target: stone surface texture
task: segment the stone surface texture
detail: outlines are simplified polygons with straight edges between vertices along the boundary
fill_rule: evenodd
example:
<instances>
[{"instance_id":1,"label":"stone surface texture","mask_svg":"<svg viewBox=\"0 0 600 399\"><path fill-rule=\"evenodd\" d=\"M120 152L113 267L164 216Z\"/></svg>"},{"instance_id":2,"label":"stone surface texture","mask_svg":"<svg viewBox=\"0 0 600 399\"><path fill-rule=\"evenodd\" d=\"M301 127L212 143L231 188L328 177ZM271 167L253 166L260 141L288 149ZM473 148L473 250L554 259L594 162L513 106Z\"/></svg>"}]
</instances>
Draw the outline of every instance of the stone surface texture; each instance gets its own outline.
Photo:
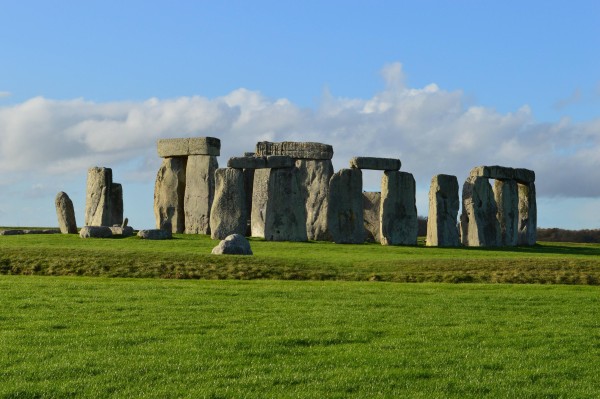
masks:
<instances>
[{"instance_id":1,"label":"stone surface texture","mask_svg":"<svg viewBox=\"0 0 600 399\"><path fill-rule=\"evenodd\" d=\"M247 217L245 203L244 176L242 170L231 168L220 168L215 171L215 194L213 203L210 214L210 221L211 237L214 239L223 239L232 234L246 234Z\"/></svg>"},{"instance_id":2,"label":"stone surface texture","mask_svg":"<svg viewBox=\"0 0 600 399\"><path fill-rule=\"evenodd\" d=\"M174 157L170 158L164 158L161 166L157 174L154 193L154 211L157 229L168 230L173 233L183 233L185 229L184 200L185 195L186 173L186 167L187 159L184 157Z\"/></svg>"},{"instance_id":3,"label":"stone surface texture","mask_svg":"<svg viewBox=\"0 0 600 399\"><path fill-rule=\"evenodd\" d=\"M178 157L184 157L190 155L200 155L219 156L221 145L220 139L212 137L195 137L193 138L185 138L163 139L157 140L157 149L159 156L163 158Z\"/></svg>"},{"instance_id":4,"label":"stone surface texture","mask_svg":"<svg viewBox=\"0 0 600 399\"><path fill-rule=\"evenodd\" d=\"M497 219L499 224L501 240L499 245L506 246L516 246L518 242L519 201L518 194L518 183L514 180L495 180L493 189L497 206Z\"/></svg>"},{"instance_id":5,"label":"stone surface texture","mask_svg":"<svg viewBox=\"0 0 600 399\"><path fill-rule=\"evenodd\" d=\"M122 185L118 183L112 183L110 190L110 211L111 219L109 225L111 226L115 224L122 224L123 220L124 209L123 204L123 192Z\"/></svg>"},{"instance_id":6,"label":"stone surface texture","mask_svg":"<svg viewBox=\"0 0 600 399\"><path fill-rule=\"evenodd\" d=\"M500 229L498 221L496 217L497 211L497 207L493 190L487 178L478 176L470 176L466 180L463 186L462 199L462 211L460 222L461 241L464 246L487 247L499 246L501 242Z\"/></svg>"},{"instance_id":7,"label":"stone surface texture","mask_svg":"<svg viewBox=\"0 0 600 399\"><path fill-rule=\"evenodd\" d=\"M55 199L55 204L57 215L58 222L61 233L66 234L76 234L78 233L73 203L67 194L63 192L59 192Z\"/></svg>"},{"instance_id":8,"label":"stone surface texture","mask_svg":"<svg viewBox=\"0 0 600 399\"><path fill-rule=\"evenodd\" d=\"M365 241L370 242L380 242L380 212L381 192L363 192L363 209L365 233L366 234Z\"/></svg>"},{"instance_id":9,"label":"stone surface texture","mask_svg":"<svg viewBox=\"0 0 600 399\"><path fill-rule=\"evenodd\" d=\"M218 162L215 156L201 155L190 155L187 159L185 178L184 215L185 234L210 234L210 212L214 196L215 187L214 176L215 171L218 167Z\"/></svg>"},{"instance_id":10,"label":"stone surface texture","mask_svg":"<svg viewBox=\"0 0 600 399\"><path fill-rule=\"evenodd\" d=\"M518 221L518 244L532 246L536 244L537 238L537 208L535 184L533 182L528 184L518 184L518 208L519 212Z\"/></svg>"},{"instance_id":11,"label":"stone surface texture","mask_svg":"<svg viewBox=\"0 0 600 399\"><path fill-rule=\"evenodd\" d=\"M380 220L380 239L382 245L417 245L418 225L416 203L416 186L414 178L412 174L406 172L394 171L385 171L382 178L381 191Z\"/></svg>"},{"instance_id":12,"label":"stone surface texture","mask_svg":"<svg viewBox=\"0 0 600 399\"><path fill-rule=\"evenodd\" d=\"M266 141L257 143L256 148L256 155L259 156L282 155L286 155L296 159L330 160L333 156L333 148L331 145L312 142L268 142Z\"/></svg>"},{"instance_id":13,"label":"stone surface texture","mask_svg":"<svg viewBox=\"0 0 600 399\"><path fill-rule=\"evenodd\" d=\"M363 243L365 239L362 186L362 173L360 169L342 169L332 175L329 186L328 213L328 225L333 241L337 243L347 243L354 244Z\"/></svg>"},{"instance_id":14,"label":"stone surface texture","mask_svg":"<svg viewBox=\"0 0 600 399\"><path fill-rule=\"evenodd\" d=\"M427 226L427 231L426 246L433 246L452 247L460 245L459 234L457 224L457 218L460 205L459 196L459 186L456 176L440 174L433 177L431 181L429 196L429 208Z\"/></svg>"},{"instance_id":15,"label":"stone surface texture","mask_svg":"<svg viewBox=\"0 0 600 399\"><path fill-rule=\"evenodd\" d=\"M474 177L478 176L490 179L505 180L515 180L523 184L531 183L535 181L535 175L534 171L522 168L514 168L498 166L479 166L473 168L470 172L470 176Z\"/></svg>"},{"instance_id":16,"label":"stone surface texture","mask_svg":"<svg viewBox=\"0 0 600 399\"><path fill-rule=\"evenodd\" d=\"M350 160L350 167L353 168L375 170L392 171L396 171L400 170L401 165L401 161L398 159L389 158L367 157L355 157Z\"/></svg>"},{"instance_id":17,"label":"stone surface texture","mask_svg":"<svg viewBox=\"0 0 600 399\"><path fill-rule=\"evenodd\" d=\"M331 160L316 160L298 159L295 164L298 171L298 177L303 200L306 212L306 227L307 237L309 240L326 241L331 241L331 235L328 228L327 214L329 191L329 182L333 173L333 166Z\"/></svg>"},{"instance_id":18,"label":"stone surface texture","mask_svg":"<svg viewBox=\"0 0 600 399\"><path fill-rule=\"evenodd\" d=\"M233 234L228 236L212 249L212 254L247 255L253 255L250 245L249 241L242 235L238 234Z\"/></svg>"},{"instance_id":19,"label":"stone surface texture","mask_svg":"<svg viewBox=\"0 0 600 399\"><path fill-rule=\"evenodd\" d=\"M103 167L93 167L88 170L87 179L86 200L85 217L84 222L86 226L105 226L112 225L112 218L110 204L110 191L112 184L112 169Z\"/></svg>"},{"instance_id":20,"label":"stone surface texture","mask_svg":"<svg viewBox=\"0 0 600 399\"><path fill-rule=\"evenodd\" d=\"M113 236L112 231L110 227L106 226L85 226L81 228L79 233L81 238L109 238Z\"/></svg>"},{"instance_id":21,"label":"stone surface texture","mask_svg":"<svg viewBox=\"0 0 600 399\"><path fill-rule=\"evenodd\" d=\"M124 226L126 227L120 226L114 226L110 227L113 236L119 235L118 236L128 237L133 236L134 232L134 229L130 226Z\"/></svg>"},{"instance_id":22,"label":"stone surface texture","mask_svg":"<svg viewBox=\"0 0 600 399\"><path fill-rule=\"evenodd\" d=\"M138 230L137 236L142 239L157 240L163 240L172 238L172 234L170 230L151 229Z\"/></svg>"}]
</instances>

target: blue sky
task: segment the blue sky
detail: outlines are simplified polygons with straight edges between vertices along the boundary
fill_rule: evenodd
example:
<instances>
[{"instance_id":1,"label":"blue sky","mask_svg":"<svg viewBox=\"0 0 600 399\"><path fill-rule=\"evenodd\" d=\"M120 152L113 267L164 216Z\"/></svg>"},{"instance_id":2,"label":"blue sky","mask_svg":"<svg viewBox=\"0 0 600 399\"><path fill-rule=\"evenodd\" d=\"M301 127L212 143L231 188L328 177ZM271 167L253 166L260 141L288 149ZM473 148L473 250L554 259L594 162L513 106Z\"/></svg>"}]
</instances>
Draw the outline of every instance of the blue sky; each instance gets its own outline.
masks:
<instances>
[{"instance_id":1,"label":"blue sky","mask_svg":"<svg viewBox=\"0 0 600 399\"><path fill-rule=\"evenodd\" d=\"M221 166L232 156L249 150L259 139L323 141L334 146L336 169L346 166L350 157L360 155L398 157L417 180L419 214L426 215L429 179L436 173L456 174L463 181L471 167L486 163L535 169L537 174L540 227L600 228L600 115L600 3L595 1L515 2L454 1L206 2L111 1L3 2L0 25L0 225L55 225L54 197L58 191L66 191L75 203L78 222L83 220L86 169L92 166L112 166L115 179L124 185L125 212L134 227L153 227L152 200L154 178L160 162L153 145L158 137L215 136L223 139ZM378 190L378 173L366 174L365 189Z\"/></svg>"}]
</instances>

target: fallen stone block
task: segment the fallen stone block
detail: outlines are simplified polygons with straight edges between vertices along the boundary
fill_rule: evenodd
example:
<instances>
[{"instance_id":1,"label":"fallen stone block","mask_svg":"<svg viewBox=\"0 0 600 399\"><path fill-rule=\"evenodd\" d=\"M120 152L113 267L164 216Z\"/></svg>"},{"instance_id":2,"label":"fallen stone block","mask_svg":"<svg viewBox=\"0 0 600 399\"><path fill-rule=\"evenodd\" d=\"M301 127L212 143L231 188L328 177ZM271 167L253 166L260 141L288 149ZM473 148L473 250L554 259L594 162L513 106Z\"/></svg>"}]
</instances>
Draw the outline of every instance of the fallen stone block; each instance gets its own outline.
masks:
<instances>
[{"instance_id":1,"label":"fallen stone block","mask_svg":"<svg viewBox=\"0 0 600 399\"><path fill-rule=\"evenodd\" d=\"M117 236L128 237L133 236L134 232L134 229L130 226L124 226L126 227L118 226L112 226L110 228L113 236Z\"/></svg>"},{"instance_id":2,"label":"fallen stone block","mask_svg":"<svg viewBox=\"0 0 600 399\"><path fill-rule=\"evenodd\" d=\"M141 238L141 239L158 240L172 239L172 234L170 230L152 229L148 229L144 230L139 230L137 236Z\"/></svg>"},{"instance_id":3,"label":"fallen stone block","mask_svg":"<svg viewBox=\"0 0 600 399\"><path fill-rule=\"evenodd\" d=\"M81 238L109 238L113 236L112 231L110 227L106 226L83 226L80 231L79 234Z\"/></svg>"},{"instance_id":4,"label":"fallen stone block","mask_svg":"<svg viewBox=\"0 0 600 399\"><path fill-rule=\"evenodd\" d=\"M353 157L350 161L350 167L352 168L374 170L392 171L396 171L400 170L401 166L401 161L398 159L387 158L369 157Z\"/></svg>"},{"instance_id":5,"label":"fallen stone block","mask_svg":"<svg viewBox=\"0 0 600 399\"><path fill-rule=\"evenodd\" d=\"M237 234L233 234L228 236L223 240L215 247L212 250L211 254L220 255L220 254L237 255L253 255L249 242L243 235Z\"/></svg>"}]
</instances>

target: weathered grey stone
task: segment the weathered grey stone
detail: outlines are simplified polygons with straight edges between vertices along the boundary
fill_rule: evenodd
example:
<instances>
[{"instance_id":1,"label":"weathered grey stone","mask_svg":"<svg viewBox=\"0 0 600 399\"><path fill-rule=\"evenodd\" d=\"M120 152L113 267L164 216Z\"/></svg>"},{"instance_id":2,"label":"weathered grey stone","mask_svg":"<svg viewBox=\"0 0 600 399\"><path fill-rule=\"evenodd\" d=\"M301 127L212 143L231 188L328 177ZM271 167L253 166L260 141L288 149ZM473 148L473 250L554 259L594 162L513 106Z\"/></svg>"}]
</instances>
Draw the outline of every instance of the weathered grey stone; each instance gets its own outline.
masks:
<instances>
[{"instance_id":1,"label":"weathered grey stone","mask_svg":"<svg viewBox=\"0 0 600 399\"><path fill-rule=\"evenodd\" d=\"M123 220L123 215L124 211L123 204L123 192L122 185L118 183L112 183L110 189L110 207L111 221L109 225L122 224Z\"/></svg>"},{"instance_id":2,"label":"weathered grey stone","mask_svg":"<svg viewBox=\"0 0 600 399\"><path fill-rule=\"evenodd\" d=\"M246 227L246 231L245 236L252 236L251 229L251 213L252 207L253 185L255 169L243 169L244 181L244 185L245 199L247 222Z\"/></svg>"},{"instance_id":3,"label":"weathered grey stone","mask_svg":"<svg viewBox=\"0 0 600 399\"><path fill-rule=\"evenodd\" d=\"M112 237L112 232L110 227L106 226L85 226L81 228L79 233L81 238L108 238Z\"/></svg>"},{"instance_id":4,"label":"weathered grey stone","mask_svg":"<svg viewBox=\"0 0 600 399\"><path fill-rule=\"evenodd\" d=\"M294 166L294 160L292 157L285 155L270 155L266 157L266 167L274 169L275 168L290 168Z\"/></svg>"},{"instance_id":5,"label":"weathered grey stone","mask_svg":"<svg viewBox=\"0 0 600 399\"><path fill-rule=\"evenodd\" d=\"M527 184L535 181L535 175L534 171L522 168L516 169L508 167L496 166L479 166L473 168L470 172L470 176L477 176L490 179L507 180L516 180L521 183Z\"/></svg>"},{"instance_id":6,"label":"weathered grey stone","mask_svg":"<svg viewBox=\"0 0 600 399\"><path fill-rule=\"evenodd\" d=\"M380 242L380 229L381 225L380 220L380 212L381 192L363 192L363 206L364 224L366 236L365 240L368 242Z\"/></svg>"},{"instance_id":7,"label":"weathered grey stone","mask_svg":"<svg viewBox=\"0 0 600 399\"><path fill-rule=\"evenodd\" d=\"M298 168L270 168L268 169L260 169L255 171L251 227L253 236L262 237L270 241L307 241L306 222L306 211L300 184L300 174Z\"/></svg>"},{"instance_id":8,"label":"weathered grey stone","mask_svg":"<svg viewBox=\"0 0 600 399\"><path fill-rule=\"evenodd\" d=\"M112 185L112 169L103 167L93 167L88 169L86 197L85 222L85 226L108 226L112 224L111 203L110 192Z\"/></svg>"},{"instance_id":9,"label":"weathered grey stone","mask_svg":"<svg viewBox=\"0 0 600 399\"><path fill-rule=\"evenodd\" d=\"M118 226L112 226L110 228L113 236L119 236L126 237L133 236L134 232L134 229L130 226L124 226L126 227Z\"/></svg>"},{"instance_id":10,"label":"weathered grey stone","mask_svg":"<svg viewBox=\"0 0 600 399\"><path fill-rule=\"evenodd\" d=\"M518 245L527 245L531 246L536 244L537 238L537 206L535 185L533 182L528 184L518 184L518 198L519 202L518 207L519 211L518 240Z\"/></svg>"},{"instance_id":11,"label":"weathered grey stone","mask_svg":"<svg viewBox=\"0 0 600 399\"><path fill-rule=\"evenodd\" d=\"M499 224L501 240L500 244L504 246L517 246L518 240L519 201L517 183L515 180L495 180L493 189L497 206L497 219Z\"/></svg>"},{"instance_id":12,"label":"weathered grey stone","mask_svg":"<svg viewBox=\"0 0 600 399\"><path fill-rule=\"evenodd\" d=\"M353 168L374 170L395 171L400 170L401 165L401 161L398 159L387 158L369 157L353 157L350 161L350 167Z\"/></svg>"},{"instance_id":13,"label":"weathered grey stone","mask_svg":"<svg viewBox=\"0 0 600 399\"><path fill-rule=\"evenodd\" d=\"M124 218L123 223L122 221L121 227L123 228L128 226L128 218Z\"/></svg>"},{"instance_id":14,"label":"weathered grey stone","mask_svg":"<svg viewBox=\"0 0 600 399\"><path fill-rule=\"evenodd\" d=\"M333 173L333 166L331 160L312 160L298 159L295 163L298 173L298 177L303 200L306 212L306 229L308 240L329 241L332 239L328 227L327 212L328 204L329 182Z\"/></svg>"},{"instance_id":15,"label":"weathered grey stone","mask_svg":"<svg viewBox=\"0 0 600 399\"><path fill-rule=\"evenodd\" d=\"M255 152L244 152L244 157L252 157L256 156Z\"/></svg>"},{"instance_id":16,"label":"weathered grey stone","mask_svg":"<svg viewBox=\"0 0 600 399\"><path fill-rule=\"evenodd\" d=\"M190 155L187 159L186 171L185 176L186 180L185 187L184 212L185 216L185 233L190 234L210 234L210 212L214 196L215 187L214 178L215 171L218 167L218 162L215 156L201 155Z\"/></svg>"},{"instance_id":17,"label":"weathered grey stone","mask_svg":"<svg viewBox=\"0 0 600 399\"><path fill-rule=\"evenodd\" d=\"M26 230L22 230L22 234L59 234L62 232L58 229L24 229Z\"/></svg>"},{"instance_id":18,"label":"weathered grey stone","mask_svg":"<svg viewBox=\"0 0 600 399\"><path fill-rule=\"evenodd\" d=\"M328 160L332 159L333 155L333 147L330 145L312 142L281 142L277 143L264 141L257 143L256 150L256 155L259 156L282 155L286 155L296 159L305 159Z\"/></svg>"},{"instance_id":19,"label":"weathered grey stone","mask_svg":"<svg viewBox=\"0 0 600 399\"><path fill-rule=\"evenodd\" d=\"M250 245L248 241L243 235L237 234L233 234L228 236L223 240L215 247L213 249L211 253L214 254L247 255L253 255Z\"/></svg>"},{"instance_id":20,"label":"weathered grey stone","mask_svg":"<svg viewBox=\"0 0 600 399\"><path fill-rule=\"evenodd\" d=\"M332 236L333 241L337 243L363 243L365 239L362 186L362 171L359 169L342 169L333 174L330 180L328 206L328 226Z\"/></svg>"},{"instance_id":21,"label":"weathered grey stone","mask_svg":"<svg viewBox=\"0 0 600 399\"><path fill-rule=\"evenodd\" d=\"M231 157L227 163L227 167L231 168L244 169L258 169L266 167L266 157L245 156L243 157Z\"/></svg>"},{"instance_id":22,"label":"weathered grey stone","mask_svg":"<svg viewBox=\"0 0 600 399\"><path fill-rule=\"evenodd\" d=\"M55 199L55 205L57 214L58 222L61 233L66 234L77 234L77 228L75 214L73 204L71 200L67 194L63 192L59 192Z\"/></svg>"},{"instance_id":23,"label":"weathered grey stone","mask_svg":"<svg viewBox=\"0 0 600 399\"><path fill-rule=\"evenodd\" d=\"M244 177L242 170L231 168L220 168L215 171L215 195L210 214L210 221L211 237L214 239L223 239L232 234L246 234L247 217L245 205Z\"/></svg>"},{"instance_id":24,"label":"weathered grey stone","mask_svg":"<svg viewBox=\"0 0 600 399\"><path fill-rule=\"evenodd\" d=\"M141 238L141 239L158 240L172 239L172 234L170 230L152 229L146 229L144 230L139 230L137 234L137 236Z\"/></svg>"},{"instance_id":25,"label":"weathered grey stone","mask_svg":"<svg viewBox=\"0 0 600 399\"><path fill-rule=\"evenodd\" d=\"M416 186L414 178L412 174L406 172L394 171L385 171L382 178L381 193L380 220L381 225L380 234L382 245L417 245L418 225L416 203Z\"/></svg>"},{"instance_id":26,"label":"weathered grey stone","mask_svg":"<svg viewBox=\"0 0 600 399\"><path fill-rule=\"evenodd\" d=\"M20 229L9 229L5 230L1 230L0 232L0 235L20 235L24 234L24 230Z\"/></svg>"},{"instance_id":27,"label":"weathered grey stone","mask_svg":"<svg viewBox=\"0 0 600 399\"><path fill-rule=\"evenodd\" d=\"M478 176L469 176L463 185L462 202L462 212L460 220L461 234L461 240L463 245L480 247L491 246L499 246L501 242L500 237L500 229L498 221L496 217L497 211L497 207L492 188L487 178Z\"/></svg>"},{"instance_id":28,"label":"weathered grey stone","mask_svg":"<svg viewBox=\"0 0 600 399\"><path fill-rule=\"evenodd\" d=\"M164 158L185 156L192 155L202 155L219 156L221 144L220 139L212 137L195 137L192 138L161 139L157 141L157 149L159 156Z\"/></svg>"},{"instance_id":29,"label":"weathered grey stone","mask_svg":"<svg viewBox=\"0 0 600 399\"><path fill-rule=\"evenodd\" d=\"M459 246L460 243L457 225L457 217L460 205L458 191L459 188L456 176L440 174L433 177L431 181L429 196L429 208L427 226L427 231L426 246L439 246L448 247Z\"/></svg>"},{"instance_id":30,"label":"weathered grey stone","mask_svg":"<svg viewBox=\"0 0 600 399\"><path fill-rule=\"evenodd\" d=\"M187 158L183 157L175 157L171 158L164 158L161 166L157 174L154 193L154 211L157 229L168 230L173 233L183 233L185 229L184 202L186 178L186 164Z\"/></svg>"}]
</instances>

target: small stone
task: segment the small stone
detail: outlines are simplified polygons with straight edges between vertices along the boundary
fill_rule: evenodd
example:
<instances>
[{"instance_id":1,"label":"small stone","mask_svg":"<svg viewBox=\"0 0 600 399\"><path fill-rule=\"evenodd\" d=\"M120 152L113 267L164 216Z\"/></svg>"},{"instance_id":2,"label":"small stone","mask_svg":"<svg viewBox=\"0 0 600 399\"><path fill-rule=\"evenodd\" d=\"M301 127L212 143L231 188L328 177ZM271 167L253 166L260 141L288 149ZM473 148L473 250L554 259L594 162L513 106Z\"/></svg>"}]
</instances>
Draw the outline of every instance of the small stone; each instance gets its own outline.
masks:
<instances>
[{"instance_id":1,"label":"small stone","mask_svg":"<svg viewBox=\"0 0 600 399\"><path fill-rule=\"evenodd\" d=\"M355 157L350 160L350 167L360 169L378 170L389 171L396 171L400 170L401 166L401 161L398 159L387 158L369 157Z\"/></svg>"},{"instance_id":2,"label":"small stone","mask_svg":"<svg viewBox=\"0 0 600 399\"><path fill-rule=\"evenodd\" d=\"M80 238L109 238L113 236L112 232L111 227L105 226L85 226L81 228L80 233Z\"/></svg>"},{"instance_id":3,"label":"small stone","mask_svg":"<svg viewBox=\"0 0 600 399\"><path fill-rule=\"evenodd\" d=\"M243 235L237 234L233 234L228 236L223 240L215 247L213 249L211 253L214 254L245 255L253 255L249 242Z\"/></svg>"},{"instance_id":4,"label":"small stone","mask_svg":"<svg viewBox=\"0 0 600 399\"><path fill-rule=\"evenodd\" d=\"M172 239L172 234L170 230L152 229L148 229L144 230L139 230L137 236L141 238L141 239L158 240Z\"/></svg>"}]
</instances>

